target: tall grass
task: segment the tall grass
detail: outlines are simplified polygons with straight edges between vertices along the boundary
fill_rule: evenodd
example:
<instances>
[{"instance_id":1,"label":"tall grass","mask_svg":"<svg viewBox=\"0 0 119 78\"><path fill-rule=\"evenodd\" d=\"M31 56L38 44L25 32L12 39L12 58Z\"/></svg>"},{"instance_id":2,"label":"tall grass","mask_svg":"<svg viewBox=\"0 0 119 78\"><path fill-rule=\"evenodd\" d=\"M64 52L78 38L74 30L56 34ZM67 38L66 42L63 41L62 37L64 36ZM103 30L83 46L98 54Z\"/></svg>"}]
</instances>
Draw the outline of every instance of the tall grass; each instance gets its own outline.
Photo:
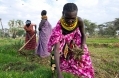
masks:
<instances>
[{"instance_id":1,"label":"tall grass","mask_svg":"<svg viewBox=\"0 0 119 78\"><path fill-rule=\"evenodd\" d=\"M119 39L115 38L87 38L87 44L96 43L119 43Z\"/></svg>"},{"instance_id":2,"label":"tall grass","mask_svg":"<svg viewBox=\"0 0 119 78\"><path fill-rule=\"evenodd\" d=\"M119 74L119 59L118 61L119 57L118 54L119 56L119 48L104 48L106 47L102 48L89 47L90 52L91 50L91 55L93 63L95 70L95 72L96 78L115 78L117 74L118 76Z\"/></svg>"},{"instance_id":3,"label":"tall grass","mask_svg":"<svg viewBox=\"0 0 119 78\"><path fill-rule=\"evenodd\" d=\"M14 40L16 39L0 39L0 78L51 78L50 60L50 58L44 58L44 59L39 57L32 54L28 54L31 52L29 51L25 51L26 55L24 56L19 54L18 49L23 45L24 41L20 39ZM117 47L111 47L107 46L105 47L103 46L97 47L93 44L95 43L99 44L104 43L110 44L110 43L114 44L117 43L118 39L103 39L102 41L99 39L88 39L87 42L87 44L91 44L95 46L89 46L88 45L91 56L93 64L95 71L95 78L115 78L115 77L119 78L119 48ZM76 77L68 73L63 73L64 77L65 78L76 78ZM34 53L34 51L30 51L33 53Z\"/></svg>"},{"instance_id":4,"label":"tall grass","mask_svg":"<svg viewBox=\"0 0 119 78\"><path fill-rule=\"evenodd\" d=\"M20 39L19 40L17 39L18 40L12 39L0 39L0 41L1 41L3 45L1 45L0 50L0 78L53 78L51 77L52 73L51 75L50 62L49 63L50 58L49 57L44 59L41 58L37 56L29 54L30 52L31 51L27 51L23 50L27 55L23 56L25 55L19 55L18 49L24 44L24 41ZM68 78L66 77L71 78L75 76L73 76L68 74L64 74L65 77ZM32 50L31 52L34 53Z\"/></svg>"}]
</instances>

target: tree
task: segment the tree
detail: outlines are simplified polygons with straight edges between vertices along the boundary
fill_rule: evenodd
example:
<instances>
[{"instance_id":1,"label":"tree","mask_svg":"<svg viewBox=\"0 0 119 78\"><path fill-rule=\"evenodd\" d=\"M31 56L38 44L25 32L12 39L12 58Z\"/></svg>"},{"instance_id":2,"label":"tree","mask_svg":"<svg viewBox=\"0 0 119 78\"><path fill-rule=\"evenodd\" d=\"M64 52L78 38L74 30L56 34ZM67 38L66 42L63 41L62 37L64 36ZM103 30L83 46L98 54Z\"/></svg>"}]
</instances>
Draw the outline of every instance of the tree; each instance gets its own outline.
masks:
<instances>
[{"instance_id":1,"label":"tree","mask_svg":"<svg viewBox=\"0 0 119 78\"><path fill-rule=\"evenodd\" d=\"M0 30L0 37L4 36L1 34L3 33L1 28Z\"/></svg>"},{"instance_id":2,"label":"tree","mask_svg":"<svg viewBox=\"0 0 119 78\"><path fill-rule=\"evenodd\" d=\"M115 36L116 32L116 27L114 26L114 22L112 21L108 22L105 23L107 27L105 30L105 35Z\"/></svg>"},{"instance_id":3,"label":"tree","mask_svg":"<svg viewBox=\"0 0 119 78\"><path fill-rule=\"evenodd\" d=\"M118 30L119 30L119 18L115 18L115 20L113 21L115 29Z\"/></svg>"},{"instance_id":4,"label":"tree","mask_svg":"<svg viewBox=\"0 0 119 78\"><path fill-rule=\"evenodd\" d=\"M96 23L92 23L92 22L86 19L84 19L85 28L86 32L88 32L90 36L94 35L95 29L97 27Z\"/></svg>"},{"instance_id":5,"label":"tree","mask_svg":"<svg viewBox=\"0 0 119 78\"><path fill-rule=\"evenodd\" d=\"M113 26L109 26L109 27L105 29L104 34L107 35L111 36L115 36L116 34L115 28Z\"/></svg>"},{"instance_id":6,"label":"tree","mask_svg":"<svg viewBox=\"0 0 119 78\"><path fill-rule=\"evenodd\" d=\"M2 23L2 19L0 17L1 28L2 26L2 32L1 33L3 38L4 36L4 29Z\"/></svg>"},{"instance_id":7,"label":"tree","mask_svg":"<svg viewBox=\"0 0 119 78\"><path fill-rule=\"evenodd\" d=\"M102 28L106 26L102 24L100 24L99 26L98 24L98 28L99 30L98 35L99 35L103 36L104 34L104 28Z\"/></svg>"},{"instance_id":8,"label":"tree","mask_svg":"<svg viewBox=\"0 0 119 78\"><path fill-rule=\"evenodd\" d=\"M10 33L12 37L12 38L16 38L16 34L15 30L16 32L15 21L14 20L10 20L8 23L8 24L10 28Z\"/></svg>"},{"instance_id":9,"label":"tree","mask_svg":"<svg viewBox=\"0 0 119 78\"><path fill-rule=\"evenodd\" d=\"M109 21L111 22L108 22L98 25L99 29L99 34L102 36L109 36L107 37L113 36L113 38L116 34L116 28L114 24L114 21Z\"/></svg>"},{"instance_id":10,"label":"tree","mask_svg":"<svg viewBox=\"0 0 119 78\"><path fill-rule=\"evenodd\" d=\"M12 36L12 38L16 38L16 34L17 35L19 30L23 30L23 26L24 24L22 20L15 20L17 21L13 20L10 20L8 23L8 24L10 28L10 33Z\"/></svg>"},{"instance_id":11,"label":"tree","mask_svg":"<svg viewBox=\"0 0 119 78\"><path fill-rule=\"evenodd\" d=\"M9 29L5 28L4 29L4 37L10 37L9 33Z\"/></svg>"}]
</instances>

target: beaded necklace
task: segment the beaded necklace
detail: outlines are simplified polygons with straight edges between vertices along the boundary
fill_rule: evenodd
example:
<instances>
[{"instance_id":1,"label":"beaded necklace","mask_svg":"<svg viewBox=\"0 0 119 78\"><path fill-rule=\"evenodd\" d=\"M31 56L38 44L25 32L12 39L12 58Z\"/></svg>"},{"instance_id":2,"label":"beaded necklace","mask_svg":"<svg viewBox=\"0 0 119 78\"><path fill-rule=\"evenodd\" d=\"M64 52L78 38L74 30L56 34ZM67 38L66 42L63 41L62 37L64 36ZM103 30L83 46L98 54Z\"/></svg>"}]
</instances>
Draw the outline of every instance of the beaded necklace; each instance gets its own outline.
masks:
<instances>
[{"instance_id":1,"label":"beaded necklace","mask_svg":"<svg viewBox=\"0 0 119 78\"><path fill-rule=\"evenodd\" d=\"M41 19L47 19L47 17L48 16L45 15L41 16Z\"/></svg>"},{"instance_id":2,"label":"beaded necklace","mask_svg":"<svg viewBox=\"0 0 119 78\"><path fill-rule=\"evenodd\" d=\"M78 18L76 18L76 20L71 24L70 25L65 22L64 18L61 18L60 21L63 28L69 31L71 31L76 28L78 22Z\"/></svg>"}]
</instances>

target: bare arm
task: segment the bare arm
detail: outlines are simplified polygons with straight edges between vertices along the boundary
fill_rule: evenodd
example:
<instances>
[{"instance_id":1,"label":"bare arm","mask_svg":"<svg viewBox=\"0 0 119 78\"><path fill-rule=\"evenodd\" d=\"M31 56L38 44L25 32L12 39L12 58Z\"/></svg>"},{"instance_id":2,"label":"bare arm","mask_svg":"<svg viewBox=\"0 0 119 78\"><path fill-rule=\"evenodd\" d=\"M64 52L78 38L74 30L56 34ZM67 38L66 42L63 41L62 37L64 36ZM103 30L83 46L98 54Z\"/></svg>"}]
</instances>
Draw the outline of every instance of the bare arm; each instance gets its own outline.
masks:
<instances>
[{"instance_id":1,"label":"bare arm","mask_svg":"<svg viewBox=\"0 0 119 78\"><path fill-rule=\"evenodd\" d=\"M39 29L38 27L39 31L40 31L42 27L46 21L47 20L41 20L40 24L39 25Z\"/></svg>"},{"instance_id":2,"label":"bare arm","mask_svg":"<svg viewBox=\"0 0 119 78\"><path fill-rule=\"evenodd\" d=\"M83 45L84 45L86 41L85 30L83 21L80 17L78 18L79 22L79 29L81 33L82 37L81 35L81 47L83 50Z\"/></svg>"},{"instance_id":3,"label":"bare arm","mask_svg":"<svg viewBox=\"0 0 119 78\"><path fill-rule=\"evenodd\" d=\"M58 75L58 78L63 78L62 73L61 75L60 65L60 61L59 57L60 57L59 53L59 49L60 43L56 43L58 44L55 44L54 51L54 57L56 66L56 70Z\"/></svg>"},{"instance_id":4,"label":"bare arm","mask_svg":"<svg viewBox=\"0 0 119 78\"><path fill-rule=\"evenodd\" d=\"M35 31L37 27L35 24L34 27L35 25Z\"/></svg>"},{"instance_id":5,"label":"bare arm","mask_svg":"<svg viewBox=\"0 0 119 78\"><path fill-rule=\"evenodd\" d=\"M34 23L30 24L34 27L32 28L35 28L35 34L37 32L36 29L37 28L36 24L32 24Z\"/></svg>"},{"instance_id":6,"label":"bare arm","mask_svg":"<svg viewBox=\"0 0 119 78\"><path fill-rule=\"evenodd\" d=\"M36 29L37 27L35 23L34 27L35 25L35 33L37 33Z\"/></svg>"},{"instance_id":7,"label":"bare arm","mask_svg":"<svg viewBox=\"0 0 119 78\"><path fill-rule=\"evenodd\" d=\"M24 26L24 28L26 32L27 36L28 34L28 39L30 39L30 36L29 31L31 31L31 29L26 26Z\"/></svg>"}]
</instances>

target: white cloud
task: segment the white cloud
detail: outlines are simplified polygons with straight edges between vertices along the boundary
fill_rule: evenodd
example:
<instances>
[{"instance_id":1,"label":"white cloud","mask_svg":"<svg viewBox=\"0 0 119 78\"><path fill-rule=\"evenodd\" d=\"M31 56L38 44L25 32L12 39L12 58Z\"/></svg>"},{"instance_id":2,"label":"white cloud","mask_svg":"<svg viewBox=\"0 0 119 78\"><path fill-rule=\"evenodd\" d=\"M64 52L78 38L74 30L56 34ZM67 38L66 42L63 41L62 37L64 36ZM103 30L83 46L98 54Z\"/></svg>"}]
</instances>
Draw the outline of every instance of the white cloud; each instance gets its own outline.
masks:
<instances>
[{"instance_id":1,"label":"white cloud","mask_svg":"<svg viewBox=\"0 0 119 78\"><path fill-rule=\"evenodd\" d=\"M76 0L76 3L81 6L88 7L92 7L97 5L98 4L98 0Z\"/></svg>"},{"instance_id":2,"label":"white cloud","mask_svg":"<svg viewBox=\"0 0 119 78\"><path fill-rule=\"evenodd\" d=\"M53 28L57 22L60 18L62 14L63 5L68 2L72 2L76 3L79 9L78 13L78 17L79 16L86 19L91 20L93 22L102 23L108 21L106 22L113 20L115 20L113 19L119 17L118 12L119 14L119 8L118 10L119 5L117 4L119 1L119 0L112 0L114 1L110 0L72 0L74 1L68 0L0 0L0 18L2 18L2 20L4 27L8 27L8 25L7 24L9 20L14 19L19 19L24 21L24 22L28 19L30 19L32 22L37 24L38 25L41 19L41 12L43 9L47 10L47 15L49 19L49 21L51 24Z\"/></svg>"},{"instance_id":3,"label":"white cloud","mask_svg":"<svg viewBox=\"0 0 119 78\"><path fill-rule=\"evenodd\" d=\"M7 12L6 11L7 7L3 6L0 6L0 14L6 14Z\"/></svg>"},{"instance_id":4,"label":"white cloud","mask_svg":"<svg viewBox=\"0 0 119 78\"><path fill-rule=\"evenodd\" d=\"M112 7L110 8L112 12L113 10L116 14L117 11L119 14L119 8L117 7Z\"/></svg>"}]
</instances>

